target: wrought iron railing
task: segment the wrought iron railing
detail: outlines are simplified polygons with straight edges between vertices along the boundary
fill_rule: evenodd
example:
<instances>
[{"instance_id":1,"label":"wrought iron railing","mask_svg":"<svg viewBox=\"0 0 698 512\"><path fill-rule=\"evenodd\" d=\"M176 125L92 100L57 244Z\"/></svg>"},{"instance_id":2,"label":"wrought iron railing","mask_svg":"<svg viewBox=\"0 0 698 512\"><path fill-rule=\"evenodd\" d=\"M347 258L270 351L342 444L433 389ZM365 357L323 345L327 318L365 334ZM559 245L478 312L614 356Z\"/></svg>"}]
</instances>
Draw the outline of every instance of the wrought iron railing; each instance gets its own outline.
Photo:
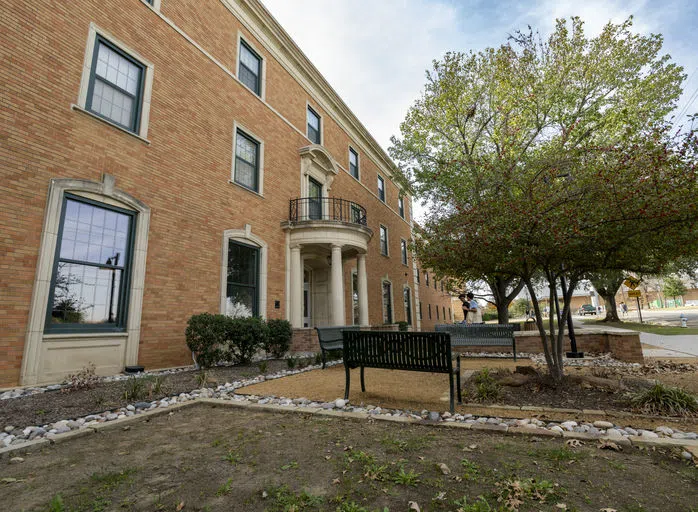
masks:
<instances>
[{"instance_id":1,"label":"wrought iron railing","mask_svg":"<svg viewBox=\"0 0 698 512\"><path fill-rule=\"evenodd\" d=\"M362 206L353 201L331 197L320 197L318 198L308 197L290 200L289 211L289 219L291 223L306 221L318 220L351 223L363 226L367 226L366 209Z\"/></svg>"}]
</instances>

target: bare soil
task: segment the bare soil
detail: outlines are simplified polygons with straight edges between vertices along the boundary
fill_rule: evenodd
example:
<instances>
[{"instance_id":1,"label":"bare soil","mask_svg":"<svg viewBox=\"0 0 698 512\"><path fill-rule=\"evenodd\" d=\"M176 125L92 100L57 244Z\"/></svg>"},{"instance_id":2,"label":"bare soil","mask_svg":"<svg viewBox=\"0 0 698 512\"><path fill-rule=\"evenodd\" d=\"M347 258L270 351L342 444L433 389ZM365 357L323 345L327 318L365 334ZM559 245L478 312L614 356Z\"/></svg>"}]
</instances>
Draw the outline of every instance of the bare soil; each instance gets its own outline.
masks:
<instances>
[{"instance_id":1,"label":"bare soil","mask_svg":"<svg viewBox=\"0 0 698 512\"><path fill-rule=\"evenodd\" d=\"M43 425L65 419L72 419L123 407L134 401L124 399L127 381L103 382L91 389L70 391L58 390L19 398L0 401L0 428L10 425L22 428L33 425ZM146 402L190 391L199 387L197 380L198 371L188 370L163 376L162 393L142 397ZM207 371L209 382L222 384L259 375L260 371L257 364L223 367L217 367ZM268 360L267 365L267 373L273 373L288 367L284 360Z\"/></svg>"},{"instance_id":2,"label":"bare soil","mask_svg":"<svg viewBox=\"0 0 698 512\"><path fill-rule=\"evenodd\" d=\"M200 404L120 428L100 432L24 455L21 464L1 459L3 510L14 511L132 511L303 511L307 510L372 511L405 511L412 500L424 511L451 510L478 502L489 504L473 510L503 511L514 495L519 501L516 511L596 511L609 507L619 512L667 510L689 512L698 504L698 470L669 451L626 448L621 452L602 450L590 443L578 448L567 447L561 440L514 437L465 430L293 414L276 414L225 407L213 408Z\"/></svg>"}]
</instances>

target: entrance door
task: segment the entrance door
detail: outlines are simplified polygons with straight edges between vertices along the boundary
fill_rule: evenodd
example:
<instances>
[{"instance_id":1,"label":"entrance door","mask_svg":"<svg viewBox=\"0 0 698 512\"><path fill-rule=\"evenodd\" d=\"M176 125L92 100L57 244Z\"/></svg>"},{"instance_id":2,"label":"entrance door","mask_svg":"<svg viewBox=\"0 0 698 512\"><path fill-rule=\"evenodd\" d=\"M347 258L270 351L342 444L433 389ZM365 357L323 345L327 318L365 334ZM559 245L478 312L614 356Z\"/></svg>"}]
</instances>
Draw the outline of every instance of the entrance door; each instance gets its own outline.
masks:
<instances>
[{"instance_id":1,"label":"entrance door","mask_svg":"<svg viewBox=\"0 0 698 512\"><path fill-rule=\"evenodd\" d=\"M322 185L312 178L309 178L309 217L312 220L322 219Z\"/></svg>"},{"instance_id":2,"label":"entrance door","mask_svg":"<svg viewBox=\"0 0 698 512\"><path fill-rule=\"evenodd\" d=\"M310 277L311 275L309 271L304 271L304 278L303 301L303 323L304 327L311 327L312 318L311 311L312 311L311 304L311 284Z\"/></svg>"}]
</instances>

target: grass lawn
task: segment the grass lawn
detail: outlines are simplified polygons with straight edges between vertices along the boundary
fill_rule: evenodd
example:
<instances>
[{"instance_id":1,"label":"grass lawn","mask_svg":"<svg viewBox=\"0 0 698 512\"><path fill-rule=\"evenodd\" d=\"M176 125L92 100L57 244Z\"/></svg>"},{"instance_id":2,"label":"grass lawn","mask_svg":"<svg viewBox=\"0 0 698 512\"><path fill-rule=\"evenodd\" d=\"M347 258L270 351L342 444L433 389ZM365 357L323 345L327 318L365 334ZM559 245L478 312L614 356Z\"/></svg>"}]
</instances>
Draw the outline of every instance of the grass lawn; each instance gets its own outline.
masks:
<instances>
[{"instance_id":1,"label":"grass lawn","mask_svg":"<svg viewBox=\"0 0 698 512\"><path fill-rule=\"evenodd\" d=\"M687 335L698 334L698 328L694 327L685 328L670 326L662 326L645 323L629 322L601 322L596 320L586 319L581 321L587 325L602 327L606 326L626 329L649 333L663 335Z\"/></svg>"},{"instance_id":2,"label":"grass lawn","mask_svg":"<svg viewBox=\"0 0 698 512\"><path fill-rule=\"evenodd\" d=\"M562 439L505 436L483 432L299 414L270 413L234 408L199 405L131 424L129 429L117 428L51 446L25 456L21 463L2 462L3 511L54 511L159 510L172 511L302 511L379 512L408 510L410 501L418 504L421 511L596 511L607 508L619 511L698 511L698 468L678 458L676 452L625 447L623 451L601 450L592 440L579 447L567 446Z\"/></svg>"}]
</instances>

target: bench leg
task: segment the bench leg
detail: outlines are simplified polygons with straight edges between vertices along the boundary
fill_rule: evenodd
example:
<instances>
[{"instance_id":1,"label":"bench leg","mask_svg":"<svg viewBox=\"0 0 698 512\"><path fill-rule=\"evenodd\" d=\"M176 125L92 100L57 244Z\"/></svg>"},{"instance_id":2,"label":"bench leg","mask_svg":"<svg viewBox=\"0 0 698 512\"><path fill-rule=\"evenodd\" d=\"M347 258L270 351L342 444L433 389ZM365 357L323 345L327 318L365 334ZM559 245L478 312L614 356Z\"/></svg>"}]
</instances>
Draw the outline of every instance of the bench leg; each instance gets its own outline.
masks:
<instances>
[{"instance_id":1,"label":"bench leg","mask_svg":"<svg viewBox=\"0 0 698 512\"><path fill-rule=\"evenodd\" d=\"M361 382L361 386L362 392L365 392L364 370L364 366L361 366L360 373Z\"/></svg>"},{"instance_id":2,"label":"bench leg","mask_svg":"<svg viewBox=\"0 0 698 512\"><path fill-rule=\"evenodd\" d=\"M462 404L461 378L461 364L460 355L458 355L457 358L457 372L456 379L457 391L457 395L458 405Z\"/></svg>"},{"instance_id":3,"label":"bench leg","mask_svg":"<svg viewBox=\"0 0 698 512\"><path fill-rule=\"evenodd\" d=\"M326 352L324 348L321 348L322 360L322 369L325 369L326 365Z\"/></svg>"},{"instance_id":4,"label":"bench leg","mask_svg":"<svg viewBox=\"0 0 698 512\"><path fill-rule=\"evenodd\" d=\"M349 399L350 379L350 369L348 365L345 365L345 394L344 399L347 400Z\"/></svg>"},{"instance_id":5,"label":"bench leg","mask_svg":"<svg viewBox=\"0 0 698 512\"><path fill-rule=\"evenodd\" d=\"M452 371L449 375L450 385L450 413L453 414L455 413L454 402L454 383L453 374Z\"/></svg>"}]
</instances>

